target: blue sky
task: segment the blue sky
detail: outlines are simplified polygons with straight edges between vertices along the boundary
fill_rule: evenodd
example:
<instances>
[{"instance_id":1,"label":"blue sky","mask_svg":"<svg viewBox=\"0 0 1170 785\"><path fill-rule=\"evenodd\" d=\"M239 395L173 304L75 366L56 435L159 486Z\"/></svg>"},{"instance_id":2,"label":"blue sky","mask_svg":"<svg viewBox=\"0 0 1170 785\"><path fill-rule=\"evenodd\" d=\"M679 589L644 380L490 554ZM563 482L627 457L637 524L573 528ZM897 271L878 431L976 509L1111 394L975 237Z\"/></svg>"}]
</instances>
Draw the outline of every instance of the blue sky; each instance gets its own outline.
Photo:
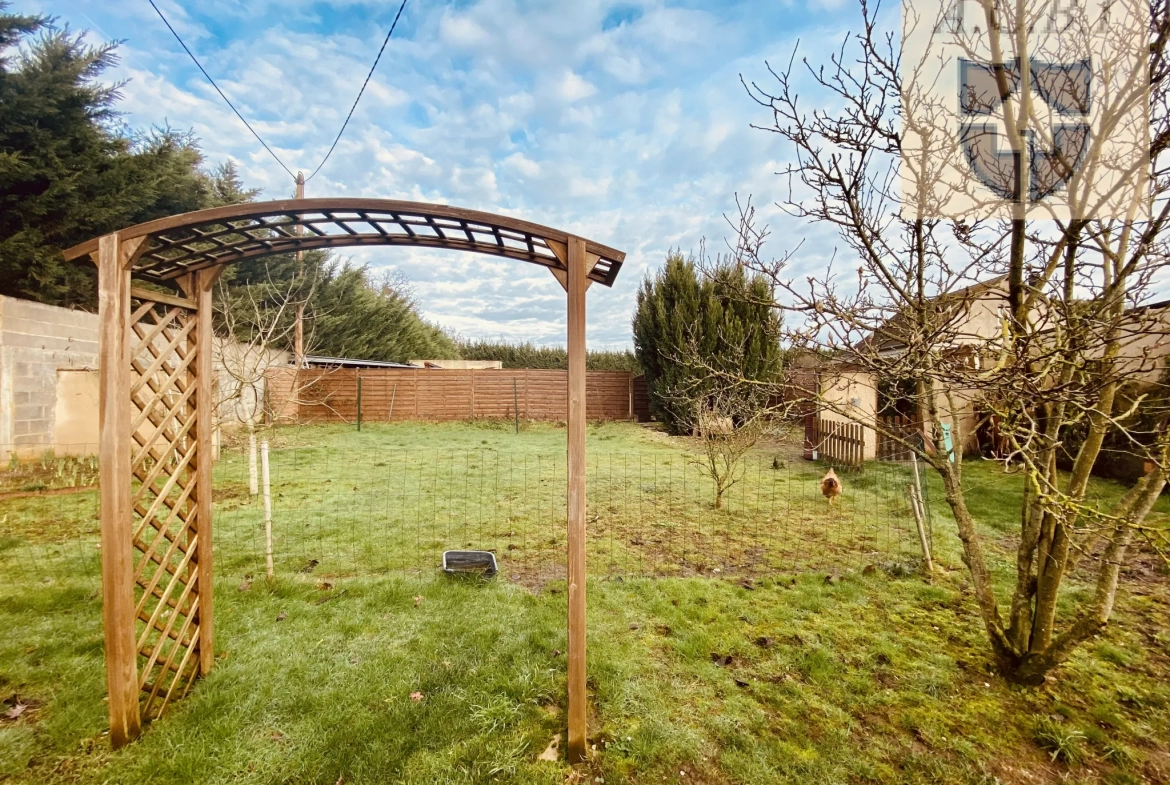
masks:
<instances>
[{"instance_id":1,"label":"blue sky","mask_svg":"<svg viewBox=\"0 0 1170 785\"><path fill-rule=\"evenodd\" d=\"M591 346L628 346L635 292L646 271L660 266L670 248L720 250L729 231L722 215L735 210L735 194L752 195L773 230L771 252L777 256L806 238L794 271L822 269L837 240L831 233L787 219L772 204L786 193L786 181L776 175L790 153L777 136L749 126L769 123L770 115L746 96L738 76L767 82L766 61L785 64L799 38L803 55L822 58L858 20L857 6L848 0L748 0L733 3L479 0L451 3L411 0L353 120L330 162L307 187L308 196L368 196L438 202L510 214L568 230L627 251L627 262L613 289L590 288L588 334ZM398 2L347 0L155 0L214 78L292 170L313 170L329 147L397 10ZM109 76L126 81L121 109L132 128L166 125L195 131L211 163L234 159L248 184L263 188L262 199L290 196L294 185L205 82L145 0L79 0L47 3L22 0L13 9L51 14L100 40L121 40L121 65ZM564 343L563 291L547 271L514 261L410 249L362 249L349 257L377 268L395 267L412 281L425 316L466 336Z\"/></svg>"}]
</instances>

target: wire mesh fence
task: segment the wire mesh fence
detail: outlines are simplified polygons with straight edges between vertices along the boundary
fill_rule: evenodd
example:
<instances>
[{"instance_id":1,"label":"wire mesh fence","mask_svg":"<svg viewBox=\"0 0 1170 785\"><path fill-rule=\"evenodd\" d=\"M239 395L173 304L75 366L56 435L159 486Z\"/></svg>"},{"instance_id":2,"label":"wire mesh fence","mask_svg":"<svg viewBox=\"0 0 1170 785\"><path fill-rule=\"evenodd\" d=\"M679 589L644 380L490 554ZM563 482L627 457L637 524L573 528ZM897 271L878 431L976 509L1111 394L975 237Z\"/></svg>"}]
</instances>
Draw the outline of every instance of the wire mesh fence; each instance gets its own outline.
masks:
<instances>
[{"instance_id":1,"label":"wire mesh fence","mask_svg":"<svg viewBox=\"0 0 1170 785\"><path fill-rule=\"evenodd\" d=\"M0 582L30 579L41 581L80 575L98 576L100 568L98 501L98 466L95 444L61 444L52 452L26 446L0 446Z\"/></svg>"},{"instance_id":2,"label":"wire mesh fence","mask_svg":"<svg viewBox=\"0 0 1170 785\"><path fill-rule=\"evenodd\" d=\"M271 550L276 573L334 576L391 574L430 575L438 569L444 549L473 549L494 551L504 577L529 584L564 578L566 545L565 454L525 451L382 448L365 450L291 444L269 450ZM841 472L844 491L831 505L820 491L825 465L762 454L745 457L718 508L713 483L696 462L680 451L591 452L587 476L587 551L590 576L756 575L805 570L858 568L871 563L915 564L923 556L908 489L915 476L908 463L873 462L856 471ZM48 456L12 463L0 474L0 571L23 580L43 580L66 575L99 575L100 561L96 459ZM214 468L216 572L221 575L263 575L269 546L259 465L253 496L248 449L224 451Z\"/></svg>"}]
</instances>

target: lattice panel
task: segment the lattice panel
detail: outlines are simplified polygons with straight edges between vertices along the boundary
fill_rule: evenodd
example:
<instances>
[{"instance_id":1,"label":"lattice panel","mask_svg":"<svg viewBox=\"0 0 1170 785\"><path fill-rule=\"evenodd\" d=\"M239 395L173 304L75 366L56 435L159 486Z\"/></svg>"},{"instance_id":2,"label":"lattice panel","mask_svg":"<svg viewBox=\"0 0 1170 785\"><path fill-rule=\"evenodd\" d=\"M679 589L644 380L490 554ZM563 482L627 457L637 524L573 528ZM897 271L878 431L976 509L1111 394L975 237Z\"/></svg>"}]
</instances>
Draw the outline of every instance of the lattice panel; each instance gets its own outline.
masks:
<instances>
[{"instance_id":1,"label":"lattice panel","mask_svg":"<svg viewBox=\"0 0 1170 785\"><path fill-rule=\"evenodd\" d=\"M185 695L199 671L200 622L197 547L200 528L197 518L197 449L196 429L197 313L182 308L151 302L137 302L130 319L132 471L132 503L134 522L136 625L139 684L144 718L159 717L170 701Z\"/></svg>"}]
</instances>

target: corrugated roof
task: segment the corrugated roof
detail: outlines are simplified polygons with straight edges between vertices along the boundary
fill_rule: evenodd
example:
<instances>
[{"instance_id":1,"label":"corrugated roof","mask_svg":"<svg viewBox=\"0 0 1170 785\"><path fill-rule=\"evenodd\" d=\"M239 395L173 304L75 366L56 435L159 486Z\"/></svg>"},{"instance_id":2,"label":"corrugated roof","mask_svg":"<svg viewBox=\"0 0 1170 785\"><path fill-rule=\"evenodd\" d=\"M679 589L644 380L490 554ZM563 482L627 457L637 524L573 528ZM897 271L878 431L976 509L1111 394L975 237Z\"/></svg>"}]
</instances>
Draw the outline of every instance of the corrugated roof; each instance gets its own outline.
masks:
<instances>
[{"instance_id":1,"label":"corrugated roof","mask_svg":"<svg viewBox=\"0 0 1170 785\"><path fill-rule=\"evenodd\" d=\"M324 366L335 367L345 367L358 368L362 367L379 368L393 368L412 369L418 367L412 365L387 361L383 361L310 355L305 355L305 364L311 367L320 367Z\"/></svg>"}]
</instances>

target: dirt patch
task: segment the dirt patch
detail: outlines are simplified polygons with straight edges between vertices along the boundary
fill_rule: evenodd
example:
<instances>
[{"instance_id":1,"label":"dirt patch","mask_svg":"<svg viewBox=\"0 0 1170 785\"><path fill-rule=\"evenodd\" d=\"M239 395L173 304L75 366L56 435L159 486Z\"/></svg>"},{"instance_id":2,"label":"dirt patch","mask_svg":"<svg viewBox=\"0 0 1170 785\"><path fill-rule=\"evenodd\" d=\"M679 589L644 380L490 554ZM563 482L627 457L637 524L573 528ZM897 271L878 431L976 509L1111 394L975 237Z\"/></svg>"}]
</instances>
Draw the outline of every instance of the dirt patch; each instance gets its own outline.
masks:
<instances>
[{"instance_id":1,"label":"dirt patch","mask_svg":"<svg viewBox=\"0 0 1170 785\"><path fill-rule=\"evenodd\" d=\"M18 491L0 492L0 502L15 499L48 496L54 496L65 495L94 490L98 489L98 485L87 485L32 491Z\"/></svg>"},{"instance_id":2,"label":"dirt patch","mask_svg":"<svg viewBox=\"0 0 1170 785\"><path fill-rule=\"evenodd\" d=\"M36 459L17 460L14 456L0 471L0 499L21 497L8 494L33 494L70 489L87 489L98 484L98 460L96 456L69 457L56 457L48 453L43 457Z\"/></svg>"}]
</instances>

